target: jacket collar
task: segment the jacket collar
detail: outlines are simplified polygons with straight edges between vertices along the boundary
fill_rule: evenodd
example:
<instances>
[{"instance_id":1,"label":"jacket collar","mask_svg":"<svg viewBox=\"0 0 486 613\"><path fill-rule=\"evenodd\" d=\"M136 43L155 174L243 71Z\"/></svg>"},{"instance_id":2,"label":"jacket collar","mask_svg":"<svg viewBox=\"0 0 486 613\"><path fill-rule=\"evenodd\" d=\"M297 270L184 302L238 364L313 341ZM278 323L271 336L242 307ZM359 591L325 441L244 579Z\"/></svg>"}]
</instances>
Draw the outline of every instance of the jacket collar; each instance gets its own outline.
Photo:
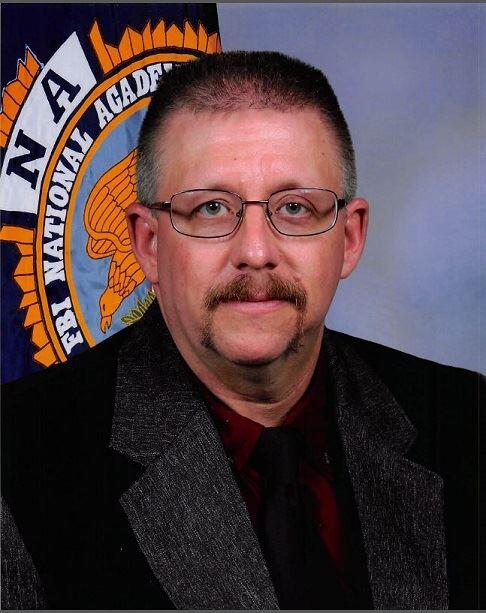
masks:
<instances>
[{"instance_id":1,"label":"jacket collar","mask_svg":"<svg viewBox=\"0 0 486 613\"><path fill-rule=\"evenodd\" d=\"M146 467L143 473L120 498L140 547L157 578L176 607L184 609L277 609L278 605L259 545L219 436L199 392L197 382L179 353L160 315L155 303L122 346L119 354L116 399L110 447ZM445 608L447 604L444 539L442 521L441 479L435 474L402 457L415 437L415 430L389 391L340 335L326 330L325 345L328 378L339 437L358 512L374 608Z\"/></svg>"}]
</instances>

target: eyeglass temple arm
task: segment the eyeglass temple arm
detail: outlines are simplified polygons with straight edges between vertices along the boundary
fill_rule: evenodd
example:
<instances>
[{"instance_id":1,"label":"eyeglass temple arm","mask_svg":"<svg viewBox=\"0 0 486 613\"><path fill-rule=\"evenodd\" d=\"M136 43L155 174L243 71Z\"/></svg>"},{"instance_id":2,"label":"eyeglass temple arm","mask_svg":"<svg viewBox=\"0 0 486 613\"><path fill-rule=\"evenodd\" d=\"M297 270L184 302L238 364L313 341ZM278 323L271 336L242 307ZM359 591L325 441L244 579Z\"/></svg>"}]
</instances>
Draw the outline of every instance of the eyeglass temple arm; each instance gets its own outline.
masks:
<instances>
[{"instance_id":1,"label":"eyeglass temple arm","mask_svg":"<svg viewBox=\"0 0 486 613\"><path fill-rule=\"evenodd\" d=\"M345 199L339 199L338 197L337 202L337 206L338 210L340 210L346 206L346 204L347 204Z\"/></svg>"},{"instance_id":2,"label":"eyeglass temple arm","mask_svg":"<svg viewBox=\"0 0 486 613\"><path fill-rule=\"evenodd\" d=\"M171 206L171 205L170 201L167 201L163 202L157 202L144 205L148 208L159 210L169 210Z\"/></svg>"}]
</instances>

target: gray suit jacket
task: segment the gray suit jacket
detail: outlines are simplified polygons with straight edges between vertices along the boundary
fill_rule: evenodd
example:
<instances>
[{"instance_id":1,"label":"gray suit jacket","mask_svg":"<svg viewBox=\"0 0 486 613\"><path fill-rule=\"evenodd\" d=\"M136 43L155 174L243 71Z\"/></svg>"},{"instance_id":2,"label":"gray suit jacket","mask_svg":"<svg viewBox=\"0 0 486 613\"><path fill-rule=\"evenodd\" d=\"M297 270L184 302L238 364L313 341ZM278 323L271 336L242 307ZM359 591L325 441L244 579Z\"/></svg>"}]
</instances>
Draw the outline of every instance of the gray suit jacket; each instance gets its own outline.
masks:
<instances>
[{"instance_id":1,"label":"gray suit jacket","mask_svg":"<svg viewBox=\"0 0 486 613\"><path fill-rule=\"evenodd\" d=\"M70 490L61 501L41 508L47 522L65 525L67 504L72 510L77 489L71 466L74 462L80 490L89 489L90 509L105 508L95 497L116 496L113 513L120 513L154 579L176 609L278 609L278 605L265 563L229 461L196 381L177 350L156 309L152 308L142 321L69 363L21 383L8 386L5 397L3 482L8 516L4 523L4 608L58 607L76 608L67 596L56 597L56 583L64 570L56 567L62 544L53 545L52 560L45 554L46 542L36 534L44 521L33 517L26 491ZM324 343L330 394L342 457L351 484L373 607L377 609L443 609L449 605L444 522L443 479L435 472L405 457L418 433L388 387L358 352L349 337L326 330ZM110 453L109 469L103 469L103 486L91 486L98 476L84 479L79 466L92 466L91 456L96 455L96 472ZM47 457L55 439L67 430L75 444L57 446L55 461ZM29 453L38 454L31 462L45 465L31 477L25 461ZM56 461L70 467L56 469L43 488L35 489ZM58 399L45 408L32 408L33 401L49 397ZM76 385L80 391L68 401L57 398ZM85 572L66 559L74 568L62 578ZM123 555L123 543L116 550L113 555ZM118 583L131 580L121 572ZM117 608L108 596L104 601L112 608ZM82 543L93 537L87 530ZM87 609L91 601L78 600ZM112 493L110 480L118 482ZM84 529L79 521L75 529Z\"/></svg>"}]
</instances>

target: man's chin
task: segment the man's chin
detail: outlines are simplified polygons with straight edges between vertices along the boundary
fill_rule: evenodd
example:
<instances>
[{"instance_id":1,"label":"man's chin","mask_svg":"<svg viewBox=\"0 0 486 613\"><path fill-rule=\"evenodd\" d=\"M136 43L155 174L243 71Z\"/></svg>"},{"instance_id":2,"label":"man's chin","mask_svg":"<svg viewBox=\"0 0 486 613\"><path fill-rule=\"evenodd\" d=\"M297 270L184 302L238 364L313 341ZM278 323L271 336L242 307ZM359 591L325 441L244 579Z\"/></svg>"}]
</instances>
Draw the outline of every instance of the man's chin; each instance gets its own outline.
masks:
<instances>
[{"instance_id":1,"label":"man's chin","mask_svg":"<svg viewBox=\"0 0 486 613\"><path fill-rule=\"evenodd\" d=\"M250 354L246 352L242 354L235 352L228 353L218 349L216 345L211 349L220 357L233 364L241 367L254 368L259 368L268 366L280 359L286 352L285 350L274 354L266 352L265 354Z\"/></svg>"},{"instance_id":2,"label":"man's chin","mask_svg":"<svg viewBox=\"0 0 486 613\"><path fill-rule=\"evenodd\" d=\"M225 339L218 339L217 335L206 333L203 337L202 345L227 361L239 366L254 368L267 366L278 360L298 351L301 344L301 335L297 333L292 337L274 339L268 338L259 339L260 343L255 343L255 337L248 338L246 342L241 338L237 341L231 338Z\"/></svg>"},{"instance_id":3,"label":"man's chin","mask_svg":"<svg viewBox=\"0 0 486 613\"><path fill-rule=\"evenodd\" d=\"M268 366L278 360L281 355L275 356L270 356L255 356L254 357L248 356L223 356L229 361L238 366L250 368L259 368Z\"/></svg>"}]
</instances>

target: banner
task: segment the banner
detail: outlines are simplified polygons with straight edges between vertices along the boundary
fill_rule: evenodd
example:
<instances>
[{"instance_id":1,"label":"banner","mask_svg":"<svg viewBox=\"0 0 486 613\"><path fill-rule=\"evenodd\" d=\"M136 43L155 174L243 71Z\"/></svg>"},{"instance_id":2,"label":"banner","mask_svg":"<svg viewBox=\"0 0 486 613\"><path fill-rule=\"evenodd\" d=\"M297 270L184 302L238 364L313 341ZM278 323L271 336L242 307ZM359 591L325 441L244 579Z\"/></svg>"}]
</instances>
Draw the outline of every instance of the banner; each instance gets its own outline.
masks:
<instances>
[{"instance_id":1,"label":"banner","mask_svg":"<svg viewBox=\"0 0 486 613\"><path fill-rule=\"evenodd\" d=\"M73 357L138 319L153 299L140 268L131 250L124 209L136 199L135 171L137 135L148 104L160 78L176 64L197 59L203 54L221 52L215 4L136 4L2 4L2 106L0 118L1 174L1 221L0 238L2 262L2 381L7 382Z\"/></svg>"}]
</instances>

